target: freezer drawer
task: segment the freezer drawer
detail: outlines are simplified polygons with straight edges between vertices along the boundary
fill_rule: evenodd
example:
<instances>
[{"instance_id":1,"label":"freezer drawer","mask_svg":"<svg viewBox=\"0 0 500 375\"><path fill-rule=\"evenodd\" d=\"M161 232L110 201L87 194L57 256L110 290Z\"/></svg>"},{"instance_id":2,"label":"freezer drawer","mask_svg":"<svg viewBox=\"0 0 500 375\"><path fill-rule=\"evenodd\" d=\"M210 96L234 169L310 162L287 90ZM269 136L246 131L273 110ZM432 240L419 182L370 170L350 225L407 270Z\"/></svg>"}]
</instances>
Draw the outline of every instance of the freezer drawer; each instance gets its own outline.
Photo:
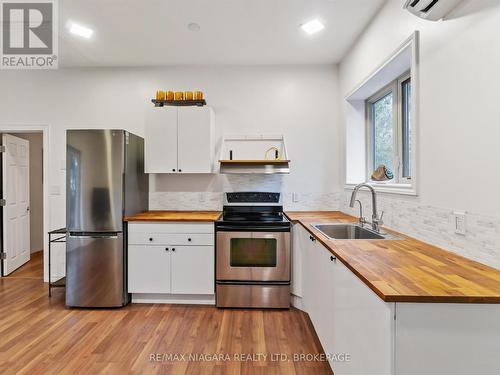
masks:
<instances>
[{"instance_id":1,"label":"freezer drawer","mask_svg":"<svg viewBox=\"0 0 500 375\"><path fill-rule=\"evenodd\" d=\"M67 278L66 289L66 305L73 307L120 307L126 303L124 283L124 254L123 233L107 234L75 235L70 234L67 238L66 263L66 274Z\"/></svg>"}]
</instances>

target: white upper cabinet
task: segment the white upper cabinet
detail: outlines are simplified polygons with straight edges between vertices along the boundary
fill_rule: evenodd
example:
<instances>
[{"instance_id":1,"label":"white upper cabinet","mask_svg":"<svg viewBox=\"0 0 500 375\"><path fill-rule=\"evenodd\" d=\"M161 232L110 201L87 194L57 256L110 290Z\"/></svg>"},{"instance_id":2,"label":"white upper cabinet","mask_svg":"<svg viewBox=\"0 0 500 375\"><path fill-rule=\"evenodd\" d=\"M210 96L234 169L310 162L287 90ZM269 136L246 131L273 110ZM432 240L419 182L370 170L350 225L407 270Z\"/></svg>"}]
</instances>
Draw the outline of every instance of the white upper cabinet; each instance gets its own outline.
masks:
<instances>
[{"instance_id":1,"label":"white upper cabinet","mask_svg":"<svg viewBox=\"0 0 500 375\"><path fill-rule=\"evenodd\" d=\"M213 137L214 117L213 110L209 107L178 107L178 172L183 173L212 173L214 159L213 161L214 146Z\"/></svg>"},{"instance_id":2,"label":"white upper cabinet","mask_svg":"<svg viewBox=\"0 0 500 375\"><path fill-rule=\"evenodd\" d=\"M214 162L214 134L215 116L211 107L162 107L150 109L146 120L145 143L145 167L146 173L212 173Z\"/></svg>"},{"instance_id":3,"label":"white upper cabinet","mask_svg":"<svg viewBox=\"0 0 500 375\"><path fill-rule=\"evenodd\" d=\"M145 169L146 173L174 173L177 171L178 119L178 110L174 107L162 108L155 108L149 111L147 116L145 132Z\"/></svg>"}]
</instances>

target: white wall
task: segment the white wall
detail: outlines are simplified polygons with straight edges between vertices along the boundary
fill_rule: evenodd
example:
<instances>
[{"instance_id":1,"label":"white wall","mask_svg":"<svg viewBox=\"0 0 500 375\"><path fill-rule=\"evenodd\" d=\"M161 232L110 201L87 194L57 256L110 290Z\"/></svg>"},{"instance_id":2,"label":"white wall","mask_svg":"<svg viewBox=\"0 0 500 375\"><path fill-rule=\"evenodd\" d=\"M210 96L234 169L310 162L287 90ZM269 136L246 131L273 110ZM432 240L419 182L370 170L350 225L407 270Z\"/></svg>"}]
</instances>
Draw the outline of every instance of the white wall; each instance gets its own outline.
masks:
<instances>
[{"instance_id":1,"label":"white wall","mask_svg":"<svg viewBox=\"0 0 500 375\"><path fill-rule=\"evenodd\" d=\"M419 197L404 199L413 207L434 209L441 208L450 213L454 210L464 210L475 216L495 217L483 221L492 227L492 235L489 239L488 254L476 254L478 260L488 259L487 263L498 266L500 257L499 239L500 235L500 194L495 193L494 186L500 186L500 178L498 148L500 136L500 128L497 116L500 81L498 71L500 64L500 34L497 29L500 22L500 5L498 1L488 0L465 0L449 19L435 23L419 19L402 9L402 0L389 0L340 64L339 73L341 90L339 95L344 96L381 64L415 30L420 30L420 127L418 137L418 178ZM469 232L468 237L476 250L481 253L480 236ZM460 252L460 247L452 245L453 237L443 245ZM387 196L386 200L401 201L401 197ZM427 221L429 231L432 226L432 213ZM344 127L349 125L344 116L341 121ZM400 206L394 203L395 215ZM410 209L409 213L415 215L416 210Z\"/></svg>"},{"instance_id":2,"label":"white wall","mask_svg":"<svg viewBox=\"0 0 500 375\"><path fill-rule=\"evenodd\" d=\"M216 113L217 134L259 133L284 134L291 159L291 175L265 178L246 176L155 176L151 182L154 208L190 208L176 198L183 197L193 198L187 192L203 197L193 202L197 208L220 208L221 192L225 190L267 188L303 193L299 198L318 205L332 201L338 208L338 195L331 193L340 191L338 117L338 79L336 66L316 66L245 67L139 68L62 69L54 71L0 71L0 125L49 125L49 147L48 151L50 204L50 228L54 229L65 225L65 173L64 169L65 149L65 130L69 128L123 128L140 135L144 134L144 113L151 105L150 100L157 89L203 90L209 105L213 106ZM206 200L206 194L217 196L211 203ZM174 199L167 198L174 193Z\"/></svg>"}]
</instances>

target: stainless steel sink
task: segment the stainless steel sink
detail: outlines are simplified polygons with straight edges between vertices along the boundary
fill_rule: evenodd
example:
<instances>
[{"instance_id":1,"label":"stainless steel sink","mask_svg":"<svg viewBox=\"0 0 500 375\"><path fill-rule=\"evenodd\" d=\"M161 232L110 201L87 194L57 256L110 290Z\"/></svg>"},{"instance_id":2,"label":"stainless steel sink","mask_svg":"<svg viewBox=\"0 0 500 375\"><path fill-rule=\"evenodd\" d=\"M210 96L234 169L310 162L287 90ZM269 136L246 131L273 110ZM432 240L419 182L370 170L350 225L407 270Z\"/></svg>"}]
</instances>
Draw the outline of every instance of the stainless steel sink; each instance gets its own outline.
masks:
<instances>
[{"instance_id":1,"label":"stainless steel sink","mask_svg":"<svg viewBox=\"0 0 500 375\"><path fill-rule=\"evenodd\" d=\"M331 239L365 240L397 240L402 238L393 235L389 233L379 233L365 227L363 227L358 224L313 224L313 227L320 231L323 234Z\"/></svg>"}]
</instances>

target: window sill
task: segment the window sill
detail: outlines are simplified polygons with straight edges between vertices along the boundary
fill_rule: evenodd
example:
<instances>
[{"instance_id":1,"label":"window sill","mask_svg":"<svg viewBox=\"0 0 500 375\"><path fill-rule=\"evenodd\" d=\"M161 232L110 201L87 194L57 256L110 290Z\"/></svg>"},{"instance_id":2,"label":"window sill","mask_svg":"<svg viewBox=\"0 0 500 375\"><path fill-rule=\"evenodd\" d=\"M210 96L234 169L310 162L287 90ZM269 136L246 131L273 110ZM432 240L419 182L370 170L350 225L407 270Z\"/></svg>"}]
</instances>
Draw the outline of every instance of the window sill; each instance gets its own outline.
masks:
<instances>
[{"instance_id":1,"label":"window sill","mask_svg":"<svg viewBox=\"0 0 500 375\"><path fill-rule=\"evenodd\" d=\"M367 184L373 187L376 192L401 195L416 196L418 195L415 186L408 184L389 183L381 182L367 182ZM353 190L357 184L352 183L348 183L344 186L346 190Z\"/></svg>"}]
</instances>

